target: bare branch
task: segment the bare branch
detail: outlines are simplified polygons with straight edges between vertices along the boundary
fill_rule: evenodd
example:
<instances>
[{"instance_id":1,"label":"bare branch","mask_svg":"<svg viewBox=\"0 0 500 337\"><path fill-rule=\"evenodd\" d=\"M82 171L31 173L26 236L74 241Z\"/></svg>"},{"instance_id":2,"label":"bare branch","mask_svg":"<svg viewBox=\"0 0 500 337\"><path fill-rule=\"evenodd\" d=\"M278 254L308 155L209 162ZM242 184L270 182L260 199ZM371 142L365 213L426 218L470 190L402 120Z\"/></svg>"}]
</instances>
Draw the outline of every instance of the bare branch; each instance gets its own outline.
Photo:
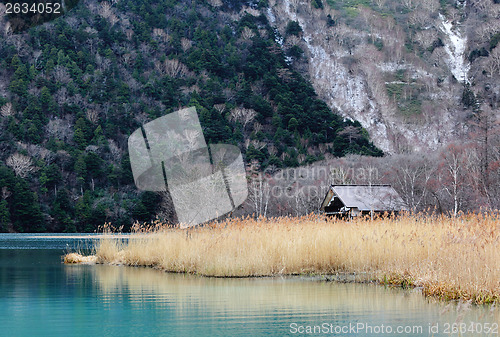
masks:
<instances>
[{"instance_id":1,"label":"bare branch","mask_svg":"<svg viewBox=\"0 0 500 337\"><path fill-rule=\"evenodd\" d=\"M15 111L13 108L12 103L9 102L2 106L2 107L0 110L1 115L4 117L14 116L16 112Z\"/></svg>"},{"instance_id":2,"label":"bare branch","mask_svg":"<svg viewBox=\"0 0 500 337\"><path fill-rule=\"evenodd\" d=\"M251 109L243 108L234 108L231 112L230 119L233 121L238 121L242 123L243 125L244 130L248 124L249 123L253 121L257 114L255 110Z\"/></svg>"},{"instance_id":3,"label":"bare branch","mask_svg":"<svg viewBox=\"0 0 500 337\"><path fill-rule=\"evenodd\" d=\"M100 114L98 110L92 109L87 109L85 112L87 118L90 122L94 124L94 125L98 123L100 116L99 116Z\"/></svg>"},{"instance_id":4,"label":"bare branch","mask_svg":"<svg viewBox=\"0 0 500 337\"><path fill-rule=\"evenodd\" d=\"M19 153L15 153L7 158L6 164L13 169L16 175L22 178L26 178L29 174L36 171L37 169L33 164L33 160L29 157Z\"/></svg>"}]
</instances>

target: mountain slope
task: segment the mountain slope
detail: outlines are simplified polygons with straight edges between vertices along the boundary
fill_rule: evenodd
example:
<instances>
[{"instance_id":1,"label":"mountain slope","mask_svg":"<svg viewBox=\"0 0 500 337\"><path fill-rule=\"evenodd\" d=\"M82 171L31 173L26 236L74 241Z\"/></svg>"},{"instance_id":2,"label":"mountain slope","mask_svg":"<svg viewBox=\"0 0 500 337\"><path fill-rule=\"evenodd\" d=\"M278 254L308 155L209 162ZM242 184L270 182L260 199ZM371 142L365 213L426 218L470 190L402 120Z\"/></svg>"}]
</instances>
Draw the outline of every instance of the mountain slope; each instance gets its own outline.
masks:
<instances>
[{"instance_id":1,"label":"mountain slope","mask_svg":"<svg viewBox=\"0 0 500 337\"><path fill-rule=\"evenodd\" d=\"M163 211L161 197L152 193L138 193L133 184L126 147L128 135L144 123L186 106L196 106L207 143L232 143L241 147L247 163L256 163L261 166L287 167L310 163L323 158L326 154L341 156L350 153L379 156L383 153L371 143L367 133L358 122L343 119L316 96L313 87L289 64L303 57L300 47L283 52L276 40L275 31L262 13L267 8L264 2L222 1L124 0L112 3L90 0L82 1L69 13L41 26L13 35L9 29L0 30L4 35L0 40L0 64L1 152L0 183L3 193L0 205L0 230L31 231L92 231L107 220L117 225L130 226L133 220L149 220ZM4 29L8 18L2 17Z\"/></svg>"},{"instance_id":2,"label":"mountain slope","mask_svg":"<svg viewBox=\"0 0 500 337\"><path fill-rule=\"evenodd\" d=\"M304 50L309 61L307 65L298 66L308 75L320 97L345 116L360 121L378 146L388 153L423 151L438 148L467 136L471 118L480 111L497 108L500 89L500 3L496 0L453 1L449 0L402 1L384 0L322 0L303 1L293 0L276 1L272 0L267 15L285 36L284 43L285 49L295 44ZM286 36L286 27L292 21L298 22L302 31L301 37Z\"/></svg>"}]
</instances>

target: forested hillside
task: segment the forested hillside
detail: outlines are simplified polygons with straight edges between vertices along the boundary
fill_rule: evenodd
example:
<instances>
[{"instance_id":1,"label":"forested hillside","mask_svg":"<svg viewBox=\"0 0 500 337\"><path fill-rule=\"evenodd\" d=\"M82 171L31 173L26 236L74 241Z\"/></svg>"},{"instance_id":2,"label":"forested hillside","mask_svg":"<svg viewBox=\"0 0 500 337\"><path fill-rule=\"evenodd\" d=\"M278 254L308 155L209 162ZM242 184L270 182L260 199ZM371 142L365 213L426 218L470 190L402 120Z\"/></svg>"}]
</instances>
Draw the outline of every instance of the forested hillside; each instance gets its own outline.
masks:
<instances>
[{"instance_id":1,"label":"forested hillside","mask_svg":"<svg viewBox=\"0 0 500 337\"><path fill-rule=\"evenodd\" d=\"M262 10L267 6L266 1L123 0L110 2L81 1L70 12L46 24L15 33L5 13L0 15L0 215L0 231L92 231L106 221L127 228L136 220L145 221L154 218L159 211L162 196L149 192L141 193L134 187L127 150L127 137L141 125L182 107L196 106L207 143L228 143L240 146L247 163L256 162L262 167L294 167L323 159L325 153L340 157L350 153L379 156L383 153L369 141L368 134L358 122L342 118L317 97L313 88L291 65L295 62L308 63L299 45L283 50L277 41L283 38L269 23ZM302 30L292 24L284 34L298 36Z\"/></svg>"}]
</instances>

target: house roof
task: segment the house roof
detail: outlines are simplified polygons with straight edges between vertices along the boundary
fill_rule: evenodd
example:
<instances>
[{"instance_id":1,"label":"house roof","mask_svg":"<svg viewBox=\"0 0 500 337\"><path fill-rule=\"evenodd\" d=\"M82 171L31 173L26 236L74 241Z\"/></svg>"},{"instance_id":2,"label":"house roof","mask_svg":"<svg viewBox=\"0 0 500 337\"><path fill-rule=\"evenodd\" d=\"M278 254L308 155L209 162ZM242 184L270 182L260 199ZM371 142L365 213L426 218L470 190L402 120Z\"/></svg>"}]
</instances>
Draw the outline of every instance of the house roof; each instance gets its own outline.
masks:
<instances>
[{"instance_id":1,"label":"house roof","mask_svg":"<svg viewBox=\"0 0 500 337\"><path fill-rule=\"evenodd\" d=\"M362 211L399 211L407 209L404 202L397 192L389 185L332 185L331 190L342 202L347 208L356 208Z\"/></svg>"}]
</instances>

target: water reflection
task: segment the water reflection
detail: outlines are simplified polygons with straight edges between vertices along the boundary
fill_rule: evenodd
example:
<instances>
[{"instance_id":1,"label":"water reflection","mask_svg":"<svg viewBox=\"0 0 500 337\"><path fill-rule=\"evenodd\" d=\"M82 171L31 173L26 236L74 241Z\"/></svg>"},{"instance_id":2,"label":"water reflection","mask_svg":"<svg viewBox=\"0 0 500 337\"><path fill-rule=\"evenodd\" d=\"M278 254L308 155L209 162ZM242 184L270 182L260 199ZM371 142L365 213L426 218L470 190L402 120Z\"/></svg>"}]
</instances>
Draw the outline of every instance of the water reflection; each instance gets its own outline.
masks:
<instances>
[{"instance_id":1,"label":"water reflection","mask_svg":"<svg viewBox=\"0 0 500 337\"><path fill-rule=\"evenodd\" d=\"M167 273L146 268L98 265L93 267L85 266L69 266L66 270L68 277L81 278L81 273L90 272L104 303L128 302L132 307L140 308L147 304L159 308L167 308L175 314L176 319L189 320L190 317L209 316L213 319L229 319L233 322L250 323L268 322L271 316L275 325L280 327L282 334L289 330L290 322L298 322L302 324L320 324L324 322L339 324L358 323L394 325L410 324L424 326L424 336L429 335L426 330L429 325L459 322L500 322L499 310L453 303L445 303L426 299L417 291L385 288L380 286L364 284L342 284L309 280L299 277L281 278L226 279Z\"/></svg>"}]
</instances>

